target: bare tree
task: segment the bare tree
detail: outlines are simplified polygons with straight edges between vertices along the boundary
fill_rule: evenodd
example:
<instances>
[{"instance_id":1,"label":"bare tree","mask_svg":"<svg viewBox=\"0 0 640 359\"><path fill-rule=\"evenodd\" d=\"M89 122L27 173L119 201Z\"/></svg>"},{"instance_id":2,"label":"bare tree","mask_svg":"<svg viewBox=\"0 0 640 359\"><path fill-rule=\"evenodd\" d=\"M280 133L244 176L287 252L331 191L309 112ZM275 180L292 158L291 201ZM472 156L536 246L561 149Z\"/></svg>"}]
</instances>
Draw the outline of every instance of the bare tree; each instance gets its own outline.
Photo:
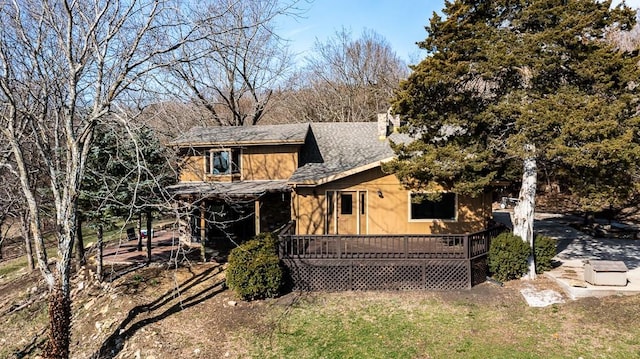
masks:
<instances>
[{"instance_id":1,"label":"bare tree","mask_svg":"<svg viewBox=\"0 0 640 359\"><path fill-rule=\"evenodd\" d=\"M170 85L192 101L200 113L206 116L208 125L254 125L260 121L276 84L283 79L291 64L291 59L286 42L274 32L275 19L281 16L296 16L299 10L297 6L298 0L281 1L276 0L243 1L225 0L214 5L218 10L213 9L208 11L219 12L220 6L226 9L223 16L212 21L204 21L200 30L205 40L185 46L183 50L188 56L190 61L171 67L171 74L174 79Z\"/></svg>"},{"instance_id":2,"label":"bare tree","mask_svg":"<svg viewBox=\"0 0 640 359\"><path fill-rule=\"evenodd\" d=\"M359 38L354 40L350 32L343 28L325 42L316 41L312 55L306 58L306 66L291 78L285 91L278 95L293 117L303 121L334 121L345 122L374 120L377 113L386 112L389 106L389 99L401 80L407 76L408 69L404 62L396 55L389 44L382 36L371 30L364 30Z\"/></svg>"},{"instance_id":3,"label":"bare tree","mask_svg":"<svg viewBox=\"0 0 640 359\"><path fill-rule=\"evenodd\" d=\"M220 38L254 27L260 27L264 19L246 23L229 21L228 15L242 2L222 0L200 4L201 8L192 9L177 1L165 0L114 1L104 0L79 1L15 0L0 7L0 85L0 135L10 154L2 165L19 180L23 200L26 204L30 235L34 242L38 266L49 287L49 339L45 353L49 358L67 358L69 353L71 309L70 286L71 258L77 223L77 203L83 175L96 126L101 122L117 121L132 134L131 119L139 114L135 109L170 97L158 92L164 88L157 85L168 81L166 68L202 58L186 49L206 49L205 45L194 45L200 41ZM44 203L50 203L54 213L57 254L53 266L46 254L43 235ZM145 171L144 159L137 156L138 178L142 178ZM263 87L253 84L256 98ZM47 184L46 192L39 189L39 180ZM255 4L279 4L274 1L262 1ZM48 196L40 200L40 192ZM259 41L257 34L251 41ZM240 97L239 105L246 97Z\"/></svg>"},{"instance_id":4,"label":"bare tree","mask_svg":"<svg viewBox=\"0 0 640 359\"><path fill-rule=\"evenodd\" d=\"M119 120L124 123L129 116L117 116L120 110L144 101L151 78L158 75L159 70L181 59L174 56L185 44L195 40L197 25L184 16L190 12L173 2L148 0L120 2L103 0L77 1L16 0L0 6L0 21L4 24L0 31L0 133L3 142L9 146L11 157L6 166L19 179L21 191L28 210L29 230L34 241L38 266L49 288L49 339L45 354L52 358L67 358L69 353L71 309L70 286L71 257L76 225L76 205L88 151L92 141L95 126L102 121ZM43 212L38 200L33 171L39 162L45 166L37 176L47 180L49 200L55 211L57 254L52 267L45 249L42 227ZM35 162L31 161L27 145L35 147Z\"/></svg>"},{"instance_id":5,"label":"bare tree","mask_svg":"<svg viewBox=\"0 0 640 359\"><path fill-rule=\"evenodd\" d=\"M18 227L18 231L12 230L14 235L19 233L24 242L24 249L27 261L27 269L31 272L35 267L32 236L29 230L29 209L24 200L21 183L15 171L15 164L12 160L12 152L7 143L3 143L0 160L0 181L3 185L0 195L0 202L4 219L8 221L12 228ZM43 171L43 163L35 153L37 149L33 144L33 137L24 132L25 136L21 137L21 141L25 162L29 163L28 181L32 187L36 202L39 207L41 212L46 213L42 222L42 228L51 228L51 221L52 205L47 201L42 199L42 192L36 189L45 187L47 184L39 174Z\"/></svg>"},{"instance_id":6,"label":"bare tree","mask_svg":"<svg viewBox=\"0 0 640 359\"><path fill-rule=\"evenodd\" d=\"M18 222L17 220L19 204L19 198L13 189L10 182L8 186L6 181L4 181L5 187L0 192L0 260L3 260L3 245L6 239L10 234L15 226ZM0 179L7 179L5 175L0 174Z\"/></svg>"}]
</instances>

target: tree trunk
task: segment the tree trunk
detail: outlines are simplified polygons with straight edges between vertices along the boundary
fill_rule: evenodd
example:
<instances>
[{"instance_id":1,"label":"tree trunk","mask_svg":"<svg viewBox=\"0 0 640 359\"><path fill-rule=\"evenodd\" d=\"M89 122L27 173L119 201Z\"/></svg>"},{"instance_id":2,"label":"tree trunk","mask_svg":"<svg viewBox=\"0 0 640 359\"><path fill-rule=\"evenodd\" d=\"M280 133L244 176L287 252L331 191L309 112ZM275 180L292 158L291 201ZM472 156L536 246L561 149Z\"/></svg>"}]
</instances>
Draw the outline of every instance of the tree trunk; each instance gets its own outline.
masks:
<instances>
[{"instance_id":1,"label":"tree trunk","mask_svg":"<svg viewBox=\"0 0 640 359\"><path fill-rule=\"evenodd\" d=\"M76 262L76 269L80 272L81 267L85 265L86 263L84 249L84 245L82 229L82 219L80 213L77 218L76 237L76 256L75 254Z\"/></svg>"},{"instance_id":2,"label":"tree trunk","mask_svg":"<svg viewBox=\"0 0 640 359\"><path fill-rule=\"evenodd\" d=\"M535 155L535 145L526 145L525 148L528 154L524 161L522 183L520 191L518 204L515 206L513 214L513 233L521 237L524 241L529 243L532 251L528 260L529 272L524 278L532 279L536 278L535 264L533 256L534 234L533 230L535 209L535 201L537 185L537 165Z\"/></svg>"},{"instance_id":3,"label":"tree trunk","mask_svg":"<svg viewBox=\"0 0 640 359\"><path fill-rule=\"evenodd\" d=\"M97 229L97 248L98 252L97 254L96 275L98 281L102 282L103 278L103 228L102 224L100 224Z\"/></svg>"},{"instance_id":4,"label":"tree trunk","mask_svg":"<svg viewBox=\"0 0 640 359\"><path fill-rule=\"evenodd\" d=\"M142 251L143 244L142 239L142 214L141 211L138 215L137 235L138 240L137 245L137 249L138 251Z\"/></svg>"},{"instance_id":5,"label":"tree trunk","mask_svg":"<svg viewBox=\"0 0 640 359\"><path fill-rule=\"evenodd\" d=\"M7 237L6 235L3 235L2 230L3 225L6 224L7 220L7 216L6 215L2 215L0 218L0 262L3 258L3 244ZM9 232L7 231L3 233L7 234Z\"/></svg>"},{"instance_id":6,"label":"tree trunk","mask_svg":"<svg viewBox=\"0 0 640 359\"><path fill-rule=\"evenodd\" d=\"M57 262L55 266L56 270L51 275L52 281L49 287L49 339L45 349L45 358L69 358L69 347L71 332L71 282L70 282L72 251L74 243L77 222L74 201L77 199L72 196L66 196L61 200L57 201L56 206L58 251ZM36 248L38 252L45 250L43 245ZM36 240L36 244L44 242L43 238ZM33 218L30 218L33 226ZM45 257L41 253L40 258ZM78 188L73 186L69 187Z\"/></svg>"},{"instance_id":7,"label":"tree trunk","mask_svg":"<svg viewBox=\"0 0 640 359\"><path fill-rule=\"evenodd\" d=\"M152 233L152 212L149 208L146 213L146 230L147 235L146 242L147 260L147 264L151 264L151 255Z\"/></svg>"},{"instance_id":8,"label":"tree trunk","mask_svg":"<svg viewBox=\"0 0 640 359\"><path fill-rule=\"evenodd\" d=\"M29 220L26 211L20 216L20 221L21 221L20 225L21 235L23 236L25 243L25 248L27 259L27 266L30 271L35 270L35 264L33 254L33 250L29 228Z\"/></svg>"},{"instance_id":9,"label":"tree trunk","mask_svg":"<svg viewBox=\"0 0 640 359\"><path fill-rule=\"evenodd\" d=\"M49 323L48 340L45 347L44 354L45 358L52 359L69 359L69 348L71 332L71 301L69 293L62 290L63 284L58 282L54 289L50 291L48 307L49 311ZM57 280L60 281L59 277Z\"/></svg>"}]
</instances>

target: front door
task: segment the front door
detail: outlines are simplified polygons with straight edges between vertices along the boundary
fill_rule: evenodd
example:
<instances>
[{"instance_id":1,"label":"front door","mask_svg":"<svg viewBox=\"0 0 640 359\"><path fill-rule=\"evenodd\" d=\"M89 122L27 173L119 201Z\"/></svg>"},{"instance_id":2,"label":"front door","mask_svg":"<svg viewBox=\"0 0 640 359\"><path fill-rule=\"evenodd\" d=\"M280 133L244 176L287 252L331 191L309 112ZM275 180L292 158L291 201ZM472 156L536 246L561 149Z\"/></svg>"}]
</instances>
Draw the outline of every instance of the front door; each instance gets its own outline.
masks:
<instances>
[{"instance_id":1,"label":"front door","mask_svg":"<svg viewBox=\"0 0 640 359\"><path fill-rule=\"evenodd\" d=\"M327 222L328 234L366 234L366 192L362 191L327 191Z\"/></svg>"},{"instance_id":2,"label":"front door","mask_svg":"<svg viewBox=\"0 0 640 359\"><path fill-rule=\"evenodd\" d=\"M358 234L357 220L358 218L357 202L356 191L342 191L338 192L337 201L338 199L337 209L337 216L338 230L337 234Z\"/></svg>"}]
</instances>

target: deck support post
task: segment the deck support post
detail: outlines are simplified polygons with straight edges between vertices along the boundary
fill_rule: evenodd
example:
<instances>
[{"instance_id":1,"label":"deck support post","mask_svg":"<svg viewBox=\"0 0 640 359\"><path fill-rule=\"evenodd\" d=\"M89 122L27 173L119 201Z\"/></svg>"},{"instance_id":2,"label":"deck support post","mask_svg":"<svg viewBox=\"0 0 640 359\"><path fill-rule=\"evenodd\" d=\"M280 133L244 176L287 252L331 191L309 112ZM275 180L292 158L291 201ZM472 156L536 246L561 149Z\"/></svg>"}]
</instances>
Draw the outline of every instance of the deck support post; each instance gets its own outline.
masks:
<instances>
[{"instance_id":1,"label":"deck support post","mask_svg":"<svg viewBox=\"0 0 640 359\"><path fill-rule=\"evenodd\" d=\"M200 217L198 220L200 224L199 233L201 245L201 258L203 262L207 261L206 257L207 233L206 229L207 225L206 218L206 209L205 202L201 200L200 207Z\"/></svg>"},{"instance_id":2,"label":"deck support post","mask_svg":"<svg viewBox=\"0 0 640 359\"><path fill-rule=\"evenodd\" d=\"M467 283L467 289L471 289L473 280L473 272L472 274L473 267L471 262L472 260L471 246L469 238L469 235L464 235L463 240L463 244L464 250L466 254L465 257L465 261L467 268L467 276L468 280Z\"/></svg>"},{"instance_id":3,"label":"deck support post","mask_svg":"<svg viewBox=\"0 0 640 359\"><path fill-rule=\"evenodd\" d=\"M260 223L261 225L260 210L260 199L256 199L254 203L254 208L255 228L255 234L256 236L260 234L261 232Z\"/></svg>"},{"instance_id":4,"label":"deck support post","mask_svg":"<svg viewBox=\"0 0 640 359\"><path fill-rule=\"evenodd\" d=\"M403 249L404 253L404 257L405 259L408 258L408 237L406 236L404 236L404 240L403 244L404 248Z\"/></svg>"}]
</instances>

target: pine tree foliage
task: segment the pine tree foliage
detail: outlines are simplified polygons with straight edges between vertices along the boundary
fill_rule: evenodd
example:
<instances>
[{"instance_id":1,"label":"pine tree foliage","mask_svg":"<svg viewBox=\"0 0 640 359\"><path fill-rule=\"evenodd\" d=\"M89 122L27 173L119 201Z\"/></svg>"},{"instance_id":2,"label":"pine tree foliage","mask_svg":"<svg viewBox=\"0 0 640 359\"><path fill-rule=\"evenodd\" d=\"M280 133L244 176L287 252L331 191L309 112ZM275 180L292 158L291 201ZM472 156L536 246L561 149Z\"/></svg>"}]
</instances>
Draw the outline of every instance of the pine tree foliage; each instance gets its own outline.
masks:
<instances>
[{"instance_id":1,"label":"pine tree foliage","mask_svg":"<svg viewBox=\"0 0 640 359\"><path fill-rule=\"evenodd\" d=\"M495 179L502 178L506 167L531 155L547 173L565 184L587 204L593 206L623 201L639 191L640 133L638 92L640 77L638 52L621 49L607 40L607 35L614 31L629 31L635 24L635 12L622 5L612 8L609 1L573 0L509 1L458 0L446 2L442 17L434 13L427 28L428 36L419 46L429 51L429 55L413 69L413 73L402 84L394 99L394 111L408 122L405 130L418 138L414 142L394 145L398 159L387 165L408 186L428 189L435 183L448 187L459 193L480 193ZM529 154L524 148L536 149Z\"/></svg>"},{"instance_id":2,"label":"pine tree foliage","mask_svg":"<svg viewBox=\"0 0 640 359\"><path fill-rule=\"evenodd\" d=\"M87 169L83 178L79 206L88 220L107 227L113 224L117 219L129 217L133 214L150 209L158 210L169 201L163 189L175 181L175 174L170 166L165 147L161 145L151 129L143 127L133 133L133 138L121 128L111 126L97 126L95 139L88 158Z\"/></svg>"}]
</instances>

